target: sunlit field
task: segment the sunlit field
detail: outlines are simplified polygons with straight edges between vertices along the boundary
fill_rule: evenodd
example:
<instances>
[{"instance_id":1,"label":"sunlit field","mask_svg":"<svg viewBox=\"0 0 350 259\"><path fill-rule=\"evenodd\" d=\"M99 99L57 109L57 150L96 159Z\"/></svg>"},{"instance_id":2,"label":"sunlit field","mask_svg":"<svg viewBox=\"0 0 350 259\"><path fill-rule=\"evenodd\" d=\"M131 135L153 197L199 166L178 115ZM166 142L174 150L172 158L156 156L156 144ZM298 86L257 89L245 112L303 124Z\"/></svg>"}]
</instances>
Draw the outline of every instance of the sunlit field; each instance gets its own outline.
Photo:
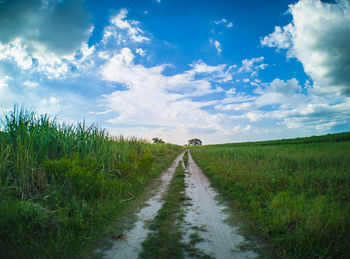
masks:
<instances>
[{"instance_id":1,"label":"sunlit field","mask_svg":"<svg viewBox=\"0 0 350 259\"><path fill-rule=\"evenodd\" d=\"M191 151L195 159L223 195L242 211L242 217L248 219L250 231L263 238L271 245L275 256L283 257L285 256L303 258L331 258L335 257L346 258L350 256L350 221L349 217L350 209L350 133L345 133L318 137L279 141L204 146L199 148L192 148Z\"/></svg>"},{"instance_id":2,"label":"sunlit field","mask_svg":"<svg viewBox=\"0 0 350 259\"><path fill-rule=\"evenodd\" d=\"M151 144L138 139L112 138L104 131L92 125L88 126L83 123L76 125L63 125L58 123L46 116L40 116L33 112L15 107L13 111L9 112L3 119L0 140L0 247L2 258L17 257L25 257L29 254L34 257L60 257L76 255L89 245L98 239L105 228L118 214L123 208L124 201L130 200L136 195L169 164L181 148L177 146L168 144Z\"/></svg>"}]
</instances>

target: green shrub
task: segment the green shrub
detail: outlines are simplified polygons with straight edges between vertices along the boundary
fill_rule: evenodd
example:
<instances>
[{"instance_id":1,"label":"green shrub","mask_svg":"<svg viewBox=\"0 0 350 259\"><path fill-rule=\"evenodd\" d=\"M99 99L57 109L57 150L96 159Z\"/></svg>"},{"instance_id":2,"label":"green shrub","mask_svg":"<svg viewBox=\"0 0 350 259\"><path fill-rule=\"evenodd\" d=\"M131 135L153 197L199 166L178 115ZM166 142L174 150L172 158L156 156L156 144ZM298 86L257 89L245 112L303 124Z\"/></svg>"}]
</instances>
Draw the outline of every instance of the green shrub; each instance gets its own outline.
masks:
<instances>
[{"instance_id":1,"label":"green shrub","mask_svg":"<svg viewBox=\"0 0 350 259\"><path fill-rule=\"evenodd\" d=\"M145 173L149 172L150 169L154 161L154 157L151 153L147 152L143 152L145 153L138 159L137 164L138 172L143 173L141 172Z\"/></svg>"},{"instance_id":2,"label":"green shrub","mask_svg":"<svg viewBox=\"0 0 350 259\"><path fill-rule=\"evenodd\" d=\"M5 258L12 257L27 257L31 254L34 253L38 246L48 237L49 229L49 218L43 207L39 204L30 201L10 200L0 200L0 237L1 257Z\"/></svg>"}]
</instances>

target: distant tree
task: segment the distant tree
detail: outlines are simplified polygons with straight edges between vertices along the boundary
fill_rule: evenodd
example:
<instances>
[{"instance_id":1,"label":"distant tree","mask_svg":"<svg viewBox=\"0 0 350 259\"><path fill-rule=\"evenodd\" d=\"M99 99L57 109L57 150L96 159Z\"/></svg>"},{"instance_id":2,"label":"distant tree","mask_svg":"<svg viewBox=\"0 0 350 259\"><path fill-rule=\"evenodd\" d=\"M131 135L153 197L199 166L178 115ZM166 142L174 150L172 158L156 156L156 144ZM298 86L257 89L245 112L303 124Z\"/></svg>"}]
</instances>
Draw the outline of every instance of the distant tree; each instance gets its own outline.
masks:
<instances>
[{"instance_id":1,"label":"distant tree","mask_svg":"<svg viewBox=\"0 0 350 259\"><path fill-rule=\"evenodd\" d=\"M192 145L193 146L197 146L202 145L202 141L199 139L192 139L188 141L188 145L191 146Z\"/></svg>"},{"instance_id":2,"label":"distant tree","mask_svg":"<svg viewBox=\"0 0 350 259\"><path fill-rule=\"evenodd\" d=\"M153 143L166 143L161 139L156 137L152 139Z\"/></svg>"}]
</instances>

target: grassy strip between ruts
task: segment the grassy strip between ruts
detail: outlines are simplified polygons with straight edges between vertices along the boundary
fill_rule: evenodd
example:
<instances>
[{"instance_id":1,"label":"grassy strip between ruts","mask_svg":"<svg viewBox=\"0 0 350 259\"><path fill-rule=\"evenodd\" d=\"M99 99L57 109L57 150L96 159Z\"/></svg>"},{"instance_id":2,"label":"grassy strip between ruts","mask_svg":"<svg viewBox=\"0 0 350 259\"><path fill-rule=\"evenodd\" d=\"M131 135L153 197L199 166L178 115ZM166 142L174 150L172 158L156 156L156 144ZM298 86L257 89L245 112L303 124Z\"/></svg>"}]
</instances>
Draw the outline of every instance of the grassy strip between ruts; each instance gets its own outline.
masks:
<instances>
[{"instance_id":1,"label":"grassy strip between ruts","mask_svg":"<svg viewBox=\"0 0 350 259\"><path fill-rule=\"evenodd\" d=\"M329 142L297 145L259 146L236 146L218 145L214 147L206 146L190 149L193 157L224 197L232 202L233 206L240 209L252 232L262 237L271 244L273 249L271 257L288 258L350 258L350 252L350 201L350 142Z\"/></svg>"},{"instance_id":2,"label":"grassy strip between ruts","mask_svg":"<svg viewBox=\"0 0 350 259\"><path fill-rule=\"evenodd\" d=\"M0 258L71 258L78 257L100 238L106 228L128 205L127 201L140 194L146 185L168 167L177 154L181 151L181 147L167 144L151 144L138 139L112 138L104 131L93 125L87 127L85 124L69 125L60 124L46 116L40 116L28 110L21 110L16 107L13 111L7 114L2 120L0 137Z\"/></svg>"},{"instance_id":3,"label":"grassy strip between ruts","mask_svg":"<svg viewBox=\"0 0 350 259\"><path fill-rule=\"evenodd\" d=\"M185 188L185 181L184 183L185 172L180 163L176 169L174 176L170 184L168 192L164 199L164 203L158 214L152 222L151 221L150 229L154 231L149 234L147 238L143 243L143 251L141 254L141 258L184 258L184 245L181 241L182 232L181 223L184 216L183 206L186 200L186 196L184 192Z\"/></svg>"},{"instance_id":4,"label":"grassy strip between ruts","mask_svg":"<svg viewBox=\"0 0 350 259\"><path fill-rule=\"evenodd\" d=\"M183 157L183 159L185 167L186 168L188 169L189 164L188 157L188 151L186 151Z\"/></svg>"}]
</instances>

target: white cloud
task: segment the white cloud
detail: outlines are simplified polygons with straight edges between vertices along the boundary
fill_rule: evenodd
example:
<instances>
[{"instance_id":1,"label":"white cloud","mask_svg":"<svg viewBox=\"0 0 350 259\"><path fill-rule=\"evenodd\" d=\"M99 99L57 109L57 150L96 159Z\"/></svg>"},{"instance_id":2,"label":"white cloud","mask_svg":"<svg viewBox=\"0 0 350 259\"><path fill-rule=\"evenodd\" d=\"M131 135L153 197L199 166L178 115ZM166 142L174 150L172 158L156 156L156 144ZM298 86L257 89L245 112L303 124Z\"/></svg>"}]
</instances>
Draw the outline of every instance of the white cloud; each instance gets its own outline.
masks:
<instances>
[{"instance_id":1,"label":"white cloud","mask_svg":"<svg viewBox=\"0 0 350 259\"><path fill-rule=\"evenodd\" d=\"M216 20L213 22L217 25L223 24L224 25L228 28L234 27L233 26L233 22L228 21L226 18L222 18L221 20Z\"/></svg>"},{"instance_id":2,"label":"white cloud","mask_svg":"<svg viewBox=\"0 0 350 259\"><path fill-rule=\"evenodd\" d=\"M110 53L107 51L100 51L98 52L98 56L101 60L102 59L106 60L110 58Z\"/></svg>"},{"instance_id":3,"label":"white cloud","mask_svg":"<svg viewBox=\"0 0 350 259\"><path fill-rule=\"evenodd\" d=\"M218 25L219 24L221 24L225 23L223 24L227 23L227 19L223 18L221 20L217 20L213 22Z\"/></svg>"},{"instance_id":4,"label":"white cloud","mask_svg":"<svg viewBox=\"0 0 350 259\"><path fill-rule=\"evenodd\" d=\"M314 82L315 92L330 94L341 94L350 95L350 68L348 64L350 63L350 2L347 0L338 0L333 3L327 3L316 0L302 0L289 6L289 11L293 19L291 23L282 28L277 26L274 32L263 39L260 44L281 49L288 49L287 53L289 57L295 57L303 64L305 72L310 75Z\"/></svg>"},{"instance_id":5,"label":"white cloud","mask_svg":"<svg viewBox=\"0 0 350 259\"><path fill-rule=\"evenodd\" d=\"M276 47L280 49L287 49L291 47L292 45L291 37L292 39L293 28L292 24L288 24L288 25L281 28L280 26L276 26L274 32L269 35L264 37L261 41L261 45L271 47Z\"/></svg>"},{"instance_id":6,"label":"white cloud","mask_svg":"<svg viewBox=\"0 0 350 259\"><path fill-rule=\"evenodd\" d=\"M254 92L257 96L249 96L250 99L245 100L241 93L236 93L231 98L227 98L221 101L215 108L224 111L240 111L241 115L230 117L234 120L241 120L248 119L254 123L265 121L276 121L278 125L283 126L289 129L299 129L303 131L315 132L315 130L323 133L332 129L332 127L339 125L346 125L350 119L350 98L339 96L322 96L313 94L313 88L309 86L304 92L297 79L293 78L286 81L279 79L275 79L269 84L261 83L260 81ZM271 107L268 109L262 109L267 106Z\"/></svg>"},{"instance_id":7,"label":"white cloud","mask_svg":"<svg viewBox=\"0 0 350 259\"><path fill-rule=\"evenodd\" d=\"M241 127L242 126L238 125L234 127L233 129L234 133L235 131L236 133L241 131Z\"/></svg>"},{"instance_id":8,"label":"white cloud","mask_svg":"<svg viewBox=\"0 0 350 259\"><path fill-rule=\"evenodd\" d=\"M26 70L32 67L32 57L28 55L27 51L26 50L26 46L23 45L19 39L17 39L15 40L9 44L3 45L0 42L0 60L11 60L15 62L20 68Z\"/></svg>"},{"instance_id":9,"label":"white cloud","mask_svg":"<svg viewBox=\"0 0 350 259\"><path fill-rule=\"evenodd\" d=\"M329 131L334 126L343 124L347 124L350 119L350 100L348 99L343 102L339 104L317 103L310 103L302 105L302 107L298 107L288 110L276 111L268 115L274 118L280 119L282 118L283 123L289 128L308 128L315 129L319 131Z\"/></svg>"},{"instance_id":10,"label":"white cloud","mask_svg":"<svg viewBox=\"0 0 350 259\"><path fill-rule=\"evenodd\" d=\"M3 87L4 88L8 86L8 83L7 85L6 80L0 78L0 87Z\"/></svg>"},{"instance_id":11,"label":"white cloud","mask_svg":"<svg viewBox=\"0 0 350 259\"><path fill-rule=\"evenodd\" d=\"M227 92L226 90L226 95L229 96L234 96L232 95L236 94L236 88L230 88Z\"/></svg>"},{"instance_id":12,"label":"white cloud","mask_svg":"<svg viewBox=\"0 0 350 259\"><path fill-rule=\"evenodd\" d=\"M220 102L223 104L215 106L217 109L226 110L237 110L235 111L254 109L258 109L267 105L278 105L280 110L299 107L299 103L301 105L306 105L310 101L309 97L301 92L301 87L297 79L293 78L286 81L279 79L275 79L269 84L264 88L260 85L254 90L255 96L246 96L237 94L238 98L230 100L231 99L224 99L225 102ZM253 117L253 120L256 121L256 117Z\"/></svg>"},{"instance_id":13,"label":"white cloud","mask_svg":"<svg viewBox=\"0 0 350 259\"><path fill-rule=\"evenodd\" d=\"M226 95L227 97L221 100L220 101L220 105L218 106L222 107L221 104L227 104L236 103L249 102L254 100L257 98L254 96L248 95L241 93L237 93L236 90L232 91L232 89L228 89L230 90L226 91Z\"/></svg>"},{"instance_id":14,"label":"white cloud","mask_svg":"<svg viewBox=\"0 0 350 259\"><path fill-rule=\"evenodd\" d=\"M249 124L245 127L243 129L241 125L238 125L233 128L234 133L235 132L236 133L246 133L250 131L251 130L251 126Z\"/></svg>"},{"instance_id":15,"label":"white cloud","mask_svg":"<svg viewBox=\"0 0 350 259\"><path fill-rule=\"evenodd\" d=\"M250 131L251 130L251 126L249 124L243 129L246 131Z\"/></svg>"},{"instance_id":16,"label":"white cloud","mask_svg":"<svg viewBox=\"0 0 350 259\"><path fill-rule=\"evenodd\" d=\"M46 73L50 77L58 77L68 72L68 61L73 59L74 55L83 45L88 39L92 31L92 27L90 23L90 18L85 8L83 1L67 1L63 4L53 1L46 2L37 0L32 1L24 5L21 1L17 0L2 2L0 10L0 27L3 28L0 33L0 61L9 61L15 64L22 70L29 70L33 69L37 71ZM74 26L74 30L70 29Z\"/></svg>"},{"instance_id":17,"label":"white cloud","mask_svg":"<svg viewBox=\"0 0 350 259\"><path fill-rule=\"evenodd\" d=\"M222 51L222 48L220 42L216 40L214 41L214 45L217 50L217 51L219 55Z\"/></svg>"},{"instance_id":18,"label":"white cloud","mask_svg":"<svg viewBox=\"0 0 350 259\"><path fill-rule=\"evenodd\" d=\"M38 84L37 82L30 81L26 81L22 84L25 86L31 88L35 88L39 85Z\"/></svg>"},{"instance_id":19,"label":"white cloud","mask_svg":"<svg viewBox=\"0 0 350 259\"><path fill-rule=\"evenodd\" d=\"M74 46L74 48L64 50L68 52L70 50L71 54L59 55L64 51L62 50L56 51L55 48L49 49L50 45L45 45L46 42L42 42L27 39L25 33L22 37L19 33L18 37L6 44L0 43L0 62L2 61L9 62L19 67L23 71L27 71L43 73L45 75L50 78L56 78L65 77L70 70L70 66L75 66L82 70L83 66L83 63L86 62L87 58L92 55L95 50L94 46L89 48L86 42L82 41L79 46ZM35 29L40 34L40 27ZM91 26L88 33L92 32ZM62 34L61 37L65 37Z\"/></svg>"},{"instance_id":20,"label":"white cloud","mask_svg":"<svg viewBox=\"0 0 350 259\"><path fill-rule=\"evenodd\" d=\"M225 105L220 104L214 107L217 108L215 109L226 111L237 111L246 110L252 107L253 106L251 102L244 102L242 103L229 104Z\"/></svg>"},{"instance_id":21,"label":"white cloud","mask_svg":"<svg viewBox=\"0 0 350 259\"><path fill-rule=\"evenodd\" d=\"M221 55L222 49L220 42L218 40L210 39L210 44L214 45L214 46L216 49L219 55L220 53Z\"/></svg>"},{"instance_id":22,"label":"white cloud","mask_svg":"<svg viewBox=\"0 0 350 259\"><path fill-rule=\"evenodd\" d=\"M201 61L193 63L190 70L183 73L170 76L162 75L165 65L147 68L139 64L134 64L133 55L130 49L124 48L121 52L112 57L102 69L101 72L105 80L123 84L128 88L115 91L112 94L104 96L107 109L111 109L118 113L118 116L109 120L110 123L117 124L158 126L167 127L178 127L182 125L183 131L188 133L195 132L214 132L221 130L220 123L225 116L219 113L211 114L202 108L215 105L216 101L192 101L192 97L204 95L219 91L224 91L220 88L214 88L211 82L221 81L226 75L226 65L210 66Z\"/></svg>"},{"instance_id":23,"label":"white cloud","mask_svg":"<svg viewBox=\"0 0 350 259\"><path fill-rule=\"evenodd\" d=\"M146 51L141 48L137 48L136 50L137 51L135 52L141 56L145 56L146 55Z\"/></svg>"},{"instance_id":24,"label":"white cloud","mask_svg":"<svg viewBox=\"0 0 350 259\"><path fill-rule=\"evenodd\" d=\"M189 65L193 68L192 69L191 71L195 73L220 73L225 70L226 65L222 65L212 66L208 65L202 61L198 61L193 64Z\"/></svg>"},{"instance_id":25,"label":"white cloud","mask_svg":"<svg viewBox=\"0 0 350 259\"><path fill-rule=\"evenodd\" d=\"M91 33L90 17L85 7L84 1L80 0L74 1L46 1L36 0L30 1L24 4L22 0L13 0L2 2L0 10L0 27L2 28L0 32L0 43L5 45L10 44L16 40L22 42L29 54L47 52L51 52L59 56L69 55L73 53L80 47L83 42L87 41Z\"/></svg>"},{"instance_id":26,"label":"white cloud","mask_svg":"<svg viewBox=\"0 0 350 259\"><path fill-rule=\"evenodd\" d=\"M257 75L257 71L259 70L263 70L269 65L262 63L263 64L258 64L264 61L264 57L261 56L261 57L249 59L245 59L242 61L242 65L238 71L238 73L246 72L249 73L253 76Z\"/></svg>"},{"instance_id":27,"label":"white cloud","mask_svg":"<svg viewBox=\"0 0 350 259\"><path fill-rule=\"evenodd\" d=\"M83 62L95 52L96 48L97 47L93 46L89 47L87 43L83 43L81 49L80 49L82 57L81 56L80 62Z\"/></svg>"},{"instance_id":28,"label":"white cloud","mask_svg":"<svg viewBox=\"0 0 350 259\"><path fill-rule=\"evenodd\" d=\"M110 26L105 27L102 42L106 44L110 39L118 40L116 41L120 44L127 41L123 38L121 34L118 33L118 31L125 31L133 43L134 42L140 43L151 40L149 38L143 35L144 34L143 30L139 26L140 22L133 20L126 20L128 11L124 8L119 11L119 13L112 17L110 21Z\"/></svg>"}]
</instances>

